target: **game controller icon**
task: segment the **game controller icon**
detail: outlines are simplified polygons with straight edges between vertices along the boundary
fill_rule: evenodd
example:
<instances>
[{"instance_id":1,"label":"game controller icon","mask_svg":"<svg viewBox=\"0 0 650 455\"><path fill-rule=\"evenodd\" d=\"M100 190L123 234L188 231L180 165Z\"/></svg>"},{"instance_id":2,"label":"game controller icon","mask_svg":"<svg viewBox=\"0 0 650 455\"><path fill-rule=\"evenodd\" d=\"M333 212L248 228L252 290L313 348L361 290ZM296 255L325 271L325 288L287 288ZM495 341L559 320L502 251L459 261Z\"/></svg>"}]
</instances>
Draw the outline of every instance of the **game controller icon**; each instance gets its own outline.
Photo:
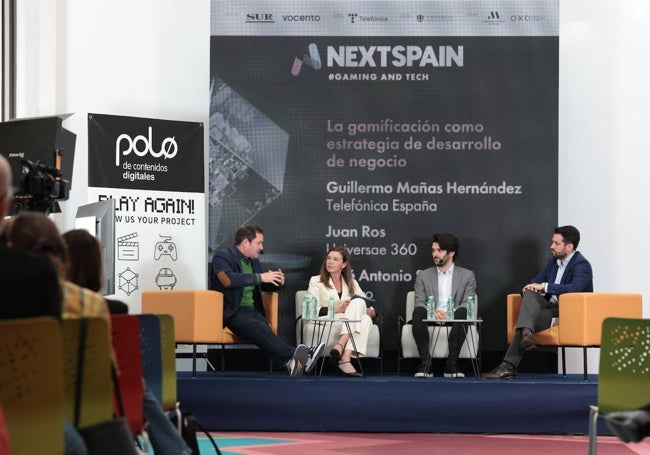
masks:
<instances>
[{"instance_id":1,"label":"game controller icon","mask_svg":"<svg viewBox=\"0 0 650 455\"><path fill-rule=\"evenodd\" d=\"M159 236L165 240L156 243L154 251L154 259L159 260L161 256L166 255L172 258L173 261L177 260L177 251L175 243L171 242L171 236L165 236L161 235Z\"/></svg>"}]
</instances>

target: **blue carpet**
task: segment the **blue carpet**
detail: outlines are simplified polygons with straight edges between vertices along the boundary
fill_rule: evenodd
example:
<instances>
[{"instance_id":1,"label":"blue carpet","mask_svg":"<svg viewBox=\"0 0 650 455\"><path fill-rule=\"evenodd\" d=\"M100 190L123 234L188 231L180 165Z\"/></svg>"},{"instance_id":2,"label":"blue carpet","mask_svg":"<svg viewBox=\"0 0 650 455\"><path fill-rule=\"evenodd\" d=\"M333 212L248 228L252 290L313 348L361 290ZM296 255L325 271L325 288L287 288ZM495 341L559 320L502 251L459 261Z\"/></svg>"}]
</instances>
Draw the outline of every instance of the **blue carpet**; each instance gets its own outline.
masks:
<instances>
[{"instance_id":1,"label":"blue carpet","mask_svg":"<svg viewBox=\"0 0 650 455\"><path fill-rule=\"evenodd\" d=\"M179 373L178 394L182 409L192 412L207 429L214 431L346 432L353 428L358 432L431 433L562 434L587 434L589 405L597 402L597 376L592 376L584 382L581 375L523 374L513 380L492 381L473 378L455 379L434 378L416 379L410 376L369 376L364 379L335 376L311 377L293 380L282 374L246 373L199 373L195 379L188 374ZM601 421L600 434L609 434L606 426Z\"/></svg>"}]
</instances>

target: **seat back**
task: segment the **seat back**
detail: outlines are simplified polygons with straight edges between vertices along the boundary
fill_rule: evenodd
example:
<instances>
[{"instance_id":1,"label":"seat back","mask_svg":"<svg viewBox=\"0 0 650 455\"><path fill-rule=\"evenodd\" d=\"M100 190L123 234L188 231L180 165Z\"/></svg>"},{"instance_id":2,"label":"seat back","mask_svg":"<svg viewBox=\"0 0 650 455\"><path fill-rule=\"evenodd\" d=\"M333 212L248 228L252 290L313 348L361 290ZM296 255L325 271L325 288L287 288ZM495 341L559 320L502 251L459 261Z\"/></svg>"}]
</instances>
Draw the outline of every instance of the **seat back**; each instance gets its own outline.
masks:
<instances>
[{"instance_id":1,"label":"seat back","mask_svg":"<svg viewBox=\"0 0 650 455\"><path fill-rule=\"evenodd\" d=\"M175 409L177 400L177 381L175 352L174 329L174 321L171 315L159 315L161 342L162 378L162 398L161 403L164 410L171 410Z\"/></svg>"},{"instance_id":2,"label":"seat back","mask_svg":"<svg viewBox=\"0 0 650 455\"><path fill-rule=\"evenodd\" d=\"M313 346L316 342L318 331L314 331L314 324L305 325L301 323L302 309L302 305L304 298L308 291L304 290L298 290L295 295L295 309L296 343L303 343L309 346ZM379 325L376 322L371 328L368 339L365 356L367 358L382 358L381 339L381 333ZM338 341L338 337L330 336L323 355L327 357Z\"/></svg>"},{"instance_id":3,"label":"seat back","mask_svg":"<svg viewBox=\"0 0 650 455\"><path fill-rule=\"evenodd\" d=\"M407 322L411 320L412 318L415 303L414 302L414 291L409 291L406 298L405 315L405 321ZM479 315L478 310L479 306L479 302L478 295L475 295L476 314Z\"/></svg>"},{"instance_id":4,"label":"seat back","mask_svg":"<svg viewBox=\"0 0 650 455\"><path fill-rule=\"evenodd\" d=\"M147 290L142 292L142 313L159 314L170 314L174 320L175 339L176 343L194 343L217 344L223 342L223 294L217 291L205 290Z\"/></svg>"},{"instance_id":5,"label":"seat back","mask_svg":"<svg viewBox=\"0 0 650 455\"><path fill-rule=\"evenodd\" d=\"M133 315L120 314L111 316L112 334L113 345L119 368L119 383L125 415L133 434L140 434L144 428L143 410L142 356L139 347L141 346L140 325L139 318ZM114 412L119 413L116 400L114 406Z\"/></svg>"},{"instance_id":6,"label":"seat back","mask_svg":"<svg viewBox=\"0 0 650 455\"><path fill-rule=\"evenodd\" d=\"M63 360L61 334L59 322L53 318L44 317L0 321L0 398L6 422L13 455L31 455L41 453L46 445L48 454L60 455L64 453L63 423L64 419L63 374Z\"/></svg>"},{"instance_id":7,"label":"seat back","mask_svg":"<svg viewBox=\"0 0 650 455\"><path fill-rule=\"evenodd\" d=\"M598 409L601 414L616 411L637 409L650 403L650 357L647 350L650 345L650 319L606 318L602 325L601 347L599 369L598 392Z\"/></svg>"},{"instance_id":8,"label":"seat back","mask_svg":"<svg viewBox=\"0 0 650 455\"><path fill-rule=\"evenodd\" d=\"M265 317L270 326L272 331L277 335L278 329L279 301L279 294L276 292L262 292L262 301L265 311ZM226 344L248 344L250 341L233 333L227 326L223 330L223 334L221 343Z\"/></svg>"},{"instance_id":9,"label":"seat back","mask_svg":"<svg viewBox=\"0 0 650 455\"><path fill-rule=\"evenodd\" d=\"M111 349L109 342L108 325L105 319L98 317L91 317L86 319L88 323L84 356L79 422L79 427L84 427L105 421L112 417ZM62 323L64 353L65 397L65 414L68 421L74 424L75 418L75 393L79 363L78 354L81 319L64 319Z\"/></svg>"},{"instance_id":10,"label":"seat back","mask_svg":"<svg viewBox=\"0 0 650 455\"><path fill-rule=\"evenodd\" d=\"M308 291L304 290L298 290L295 295L295 303L296 339L296 343L302 343L302 338L301 325L299 319L302 315L302 306L304 298Z\"/></svg>"},{"instance_id":11,"label":"seat back","mask_svg":"<svg viewBox=\"0 0 650 455\"><path fill-rule=\"evenodd\" d=\"M430 354L432 358L446 358L449 352L448 343L448 337L451 326L439 326L433 325L428 327L429 335L432 342L430 348ZM459 353L459 358L477 358L479 354L479 338L478 331L475 325L471 325L468 329L467 335ZM417 346L413 337L411 324L405 324L402 328L400 336L401 354L402 358L415 358L419 357ZM406 296L405 313L405 322L411 321L414 309L414 291L409 291ZM478 315L478 294L475 298Z\"/></svg>"},{"instance_id":12,"label":"seat back","mask_svg":"<svg viewBox=\"0 0 650 455\"><path fill-rule=\"evenodd\" d=\"M142 362L142 374L146 382L147 386L160 403L162 401L162 387L163 381L162 374L162 352L160 322L158 315L148 314L141 314L136 316L139 320L140 326L140 335Z\"/></svg>"},{"instance_id":13,"label":"seat back","mask_svg":"<svg viewBox=\"0 0 650 455\"><path fill-rule=\"evenodd\" d=\"M412 318L413 313L414 309L414 291L409 291L407 294L405 310L405 321L407 322L411 320Z\"/></svg>"},{"instance_id":14,"label":"seat back","mask_svg":"<svg viewBox=\"0 0 650 455\"><path fill-rule=\"evenodd\" d=\"M602 325L605 318L609 317L626 318L642 318L643 307L641 294L633 293L614 293L595 292L591 293L568 293L560 296L559 305L559 315L561 323L559 325L559 340L562 346L597 346L601 344Z\"/></svg>"},{"instance_id":15,"label":"seat back","mask_svg":"<svg viewBox=\"0 0 650 455\"><path fill-rule=\"evenodd\" d=\"M642 294L627 293L584 292L586 293L570 293L562 294L559 299L559 325L534 333L535 344L546 346L595 347L600 346L602 322L607 317L642 318ZM508 294L507 299L507 342L511 341L513 336L522 301L522 294Z\"/></svg>"}]
</instances>

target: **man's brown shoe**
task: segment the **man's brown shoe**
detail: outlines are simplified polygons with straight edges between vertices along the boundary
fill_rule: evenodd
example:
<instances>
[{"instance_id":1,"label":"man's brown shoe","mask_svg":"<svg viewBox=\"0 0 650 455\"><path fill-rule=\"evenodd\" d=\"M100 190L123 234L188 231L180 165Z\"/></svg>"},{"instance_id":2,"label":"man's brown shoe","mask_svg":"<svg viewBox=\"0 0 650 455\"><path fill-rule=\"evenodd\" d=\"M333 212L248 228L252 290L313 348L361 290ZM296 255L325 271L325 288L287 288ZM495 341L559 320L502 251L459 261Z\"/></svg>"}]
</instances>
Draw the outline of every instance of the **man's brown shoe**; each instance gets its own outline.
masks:
<instances>
[{"instance_id":1,"label":"man's brown shoe","mask_svg":"<svg viewBox=\"0 0 650 455\"><path fill-rule=\"evenodd\" d=\"M491 371L482 375L483 379L511 379L517 377L517 370L515 366L504 360L501 364Z\"/></svg>"}]
</instances>

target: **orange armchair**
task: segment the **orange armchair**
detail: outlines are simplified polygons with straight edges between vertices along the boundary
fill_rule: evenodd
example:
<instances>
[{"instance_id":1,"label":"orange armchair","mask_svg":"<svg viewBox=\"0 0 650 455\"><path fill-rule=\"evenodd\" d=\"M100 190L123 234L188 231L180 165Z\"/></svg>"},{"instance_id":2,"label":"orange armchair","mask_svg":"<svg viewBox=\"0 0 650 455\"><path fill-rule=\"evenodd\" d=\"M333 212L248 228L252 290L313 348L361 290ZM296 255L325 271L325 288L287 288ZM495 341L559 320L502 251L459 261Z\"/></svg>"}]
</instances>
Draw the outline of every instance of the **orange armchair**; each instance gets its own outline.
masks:
<instances>
[{"instance_id":1,"label":"orange armchair","mask_svg":"<svg viewBox=\"0 0 650 455\"><path fill-rule=\"evenodd\" d=\"M174 325L175 343L192 345L192 352L193 376L196 376L196 345L201 344L221 344L222 373L225 369L224 350L226 344L247 344L251 342L237 336L223 324L223 294L217 291L207 290L148 290L142 292L142 313L169 314L174 318ZM267 319L273 332L277 334L278 326L278 293L262 293L263 302Z\"/></svg>"},{"instance_id":2,"label":"orange armchair","mask_svg":"<svg viewBox=\"0 0 650 455\"><path fill-rule=\"evenodd\" d=\"M542 346L556 346L562 348L562 373L566 376L565 347L583 347L583 371L585 381L587 377L587 347L599 347L601 343L601 330L603 320L608 317L642 318L642 294L626 293L569 293L560 295L559 302L559 324L534 334L533 338L536 344ZM508 294L507 299L507 337L509 344L512 339L520 309L522 298L521 294Z\"/></svg>"}]
</instances>

